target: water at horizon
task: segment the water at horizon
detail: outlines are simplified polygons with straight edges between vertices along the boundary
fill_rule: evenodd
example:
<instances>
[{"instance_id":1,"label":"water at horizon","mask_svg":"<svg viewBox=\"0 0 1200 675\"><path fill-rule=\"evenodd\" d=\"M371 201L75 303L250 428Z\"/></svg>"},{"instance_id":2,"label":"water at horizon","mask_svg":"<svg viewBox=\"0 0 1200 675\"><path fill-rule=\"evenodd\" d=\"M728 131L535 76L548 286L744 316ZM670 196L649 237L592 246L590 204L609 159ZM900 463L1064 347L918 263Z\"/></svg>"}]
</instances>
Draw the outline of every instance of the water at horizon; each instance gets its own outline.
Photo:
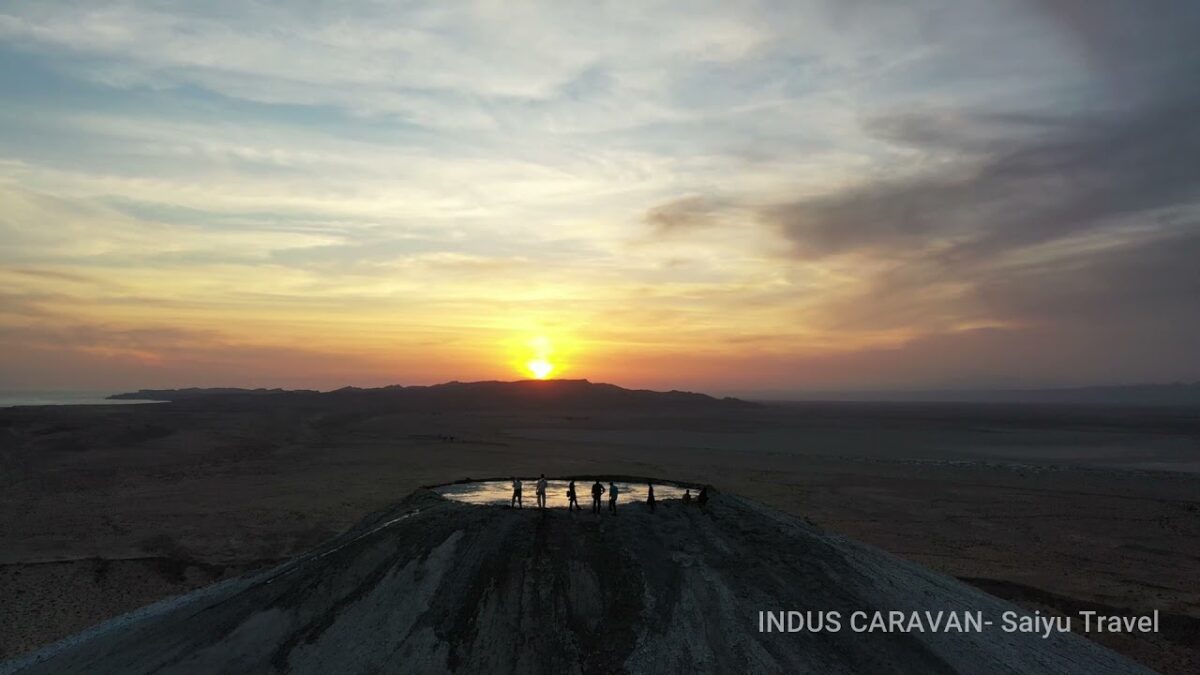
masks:
<instances>
[{"instance_id":1,"label":"water at horizon","mask_svg":"<svg viewBox=\"0 0 1200 675\"><path fill-rule=\"evenodd\" d=\"M73 391L59 390L57 391L0 391L0 407L59 405L114 405L156 403L160 401L140 400L109 400L105 397L121 392L109 391Z\"/></svg>"}]
</instances>

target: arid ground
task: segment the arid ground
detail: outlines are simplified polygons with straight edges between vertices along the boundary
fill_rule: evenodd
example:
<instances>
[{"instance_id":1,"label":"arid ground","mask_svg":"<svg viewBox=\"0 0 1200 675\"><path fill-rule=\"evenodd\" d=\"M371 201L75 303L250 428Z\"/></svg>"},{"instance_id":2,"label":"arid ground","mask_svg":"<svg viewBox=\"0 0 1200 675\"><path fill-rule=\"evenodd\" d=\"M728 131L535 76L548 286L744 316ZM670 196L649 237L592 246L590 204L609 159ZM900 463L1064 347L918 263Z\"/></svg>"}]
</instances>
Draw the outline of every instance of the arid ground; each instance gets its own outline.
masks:
<instances>
[{"instance_id":1,"label":"arid ground","mask_svg":"<svg viewBox=\"0 0 1200 675\"><path fill-rule=\"evenodd\" d=\"M417 487L465 478L581 474L649 475L714 484L722 491L746 496L959 578L1031 608L1064 612L1096 607L1118 612L1161 611L1163 632L1151 637L1099 636L1100 642L1164 672L1195 672L1200 666L1200 418L1195 410L944 404L776 404L756 408L556 410L419 410L182 402L135 406L36 407L0 409L0 657L6 659L152 601L264 566L312 548Z\"/></svg>"}]
</instances>

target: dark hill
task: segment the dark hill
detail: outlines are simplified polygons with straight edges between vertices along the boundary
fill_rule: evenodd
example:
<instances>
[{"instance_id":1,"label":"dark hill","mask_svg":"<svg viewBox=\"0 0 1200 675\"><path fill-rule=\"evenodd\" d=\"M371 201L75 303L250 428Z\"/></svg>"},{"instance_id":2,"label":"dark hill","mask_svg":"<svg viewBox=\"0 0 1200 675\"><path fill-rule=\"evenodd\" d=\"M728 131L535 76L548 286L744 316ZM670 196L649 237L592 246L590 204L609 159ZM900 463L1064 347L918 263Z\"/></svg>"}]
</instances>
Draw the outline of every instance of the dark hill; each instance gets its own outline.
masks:
<instances>
[{"instance_id":1,"label":"dark hill","mask_svg":"<svg viewBox=\"0 0 1200 675\"><path fill-rule=\"evenodd\" d=\"M718 399L704 394L678 391L630 390L612 384L592 383L586 380L527 380L512 382L489 381L468 383L454 382L429 386L391 386L379 388L362 388L348 387L329 392L304 390L294 391L275 389L208 389L146 390L114 395L112 399L144 399L216 406L267 406L308 405L325 407L370 408L382 407L421 410L473 410L488 409L623 410L753 407L758 405L737 399Z\"/></svg>"}]
</instances>

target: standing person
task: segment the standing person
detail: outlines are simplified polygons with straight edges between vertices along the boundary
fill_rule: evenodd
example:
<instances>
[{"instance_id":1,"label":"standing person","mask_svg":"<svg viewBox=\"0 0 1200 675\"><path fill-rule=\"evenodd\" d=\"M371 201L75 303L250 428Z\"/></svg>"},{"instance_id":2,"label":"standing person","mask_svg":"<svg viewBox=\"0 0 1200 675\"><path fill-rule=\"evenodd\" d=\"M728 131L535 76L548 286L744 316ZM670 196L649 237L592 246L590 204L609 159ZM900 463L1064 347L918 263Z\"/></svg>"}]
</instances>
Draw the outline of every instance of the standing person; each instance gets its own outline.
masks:
<instances>
[{"instance_id":1,"label":"standing person","mask_svg":"<svg viewBox=\"0 0 1200 675\"><path fill-rule=\"evenodd\" d=\"M697 502L700 507L704 507L708 501L708 497L707 486L703 486L701 489L697 498Z\"/></svg>"},{"instance_id":2,"label":"standing person","mask_svg":"<svg viewBox=\"0 0 1200 675\"><path fill-rule=\"evenodd\" d=\"M512 481L513 493L510 502L510 507L523 508L522 501L522 493L523 489L522 482L517 478L513 476Z\"/></svg>"},{"instance_id":3,"label":"standing person","mask_svg":"<svg viewBox=\"0 0 1200 675\"><path fill-rule=\"evenodd\" d=\"M616 513L616 505L618 494L618 489L614 482L610 481L609 488L609 511L615 515Z\"/></svg>"},{"instance_id":4,"label":"standing person","mask_svg":"<svg viewBox=\"0 0 1200 675\"><path fill-rule=\"evenodd\" d=\"M685 490L685 494L682 498L682 500L685 505L690 503L692 501L692 497L690 493L690 488Z\"/></svg>"},{"instance_id":5,"label":"standing person","mask_svg":"<svg viewBox=\"0 0 1200 675\"><path fill-rule=\"evenodd\" d=\"M601 497L604 493L605 489L599 481L597 480L592 487L593 503L593 507L592 509L593 513L599 514L601 510Z\"/></svg>"},{"instance_id":6,"label":"standing person","mask_svg":"<svg viewBox=\"0 0 1200 675\"><path fill-rule=\"evenodd\" d=\"M653 485L652 483L648 483L648 491L647 504L652 514L655 510L656 502Z\"/></svg>"},{"instance_id":7,"label":"standing person","mask_svg":"<svg viewBox=\"0 0 1200 675\"><path fill-rule=\"evenodd\" d=\"M547 482L543 473L541 474L536 484L536 498L539 510L546 508L546 494Z\"/></svg>"},{"instance_id":8,"label":"standing person","mask_svg":"<svg viewBox=\"0 0 1200 675\"><path fill-rule=\"evenodd\" d=\"M575 481L571 479L567 491L568 500L569 498L568 510L582 510L577 500L577 495Z\"/></svg>"}]
</instances>

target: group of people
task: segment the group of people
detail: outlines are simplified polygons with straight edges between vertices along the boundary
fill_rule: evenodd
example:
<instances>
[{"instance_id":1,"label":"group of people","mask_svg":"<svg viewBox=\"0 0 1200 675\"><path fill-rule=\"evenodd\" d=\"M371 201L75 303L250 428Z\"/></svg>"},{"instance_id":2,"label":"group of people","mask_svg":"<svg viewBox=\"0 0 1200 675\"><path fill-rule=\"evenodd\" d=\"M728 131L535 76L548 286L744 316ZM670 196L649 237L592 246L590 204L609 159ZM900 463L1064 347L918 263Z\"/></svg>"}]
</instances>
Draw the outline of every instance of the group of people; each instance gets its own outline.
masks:
<instances>
[{"instance_id":1,"label":"group of people","mask_svg":"<svg viewBox=\"0 0 1200 675\"><path fill-rule=\"evenodd\" d=\"M591 487L592 499L592 513L600 514L603 494L608 494L608 512L616 514L618 497L620 493L619 487L610 479L607 489L598 479ZM547 479L543 473L536 482L535 491L538 509L546 508ZM512 477L513 494L510 503L510 507L523 508L523 483L518 477ZM575 480L571 480L567 488L568 510L583 510L578 501ZM647 505L650 511L655 512L656 502L653 483L647 483ZM704 506L708 501L707 486L703 486L695 499L700 506ZM689 488L685 490L682 500L684 504L689 504L693 499Z\"/></svg>"}]
</instances>

